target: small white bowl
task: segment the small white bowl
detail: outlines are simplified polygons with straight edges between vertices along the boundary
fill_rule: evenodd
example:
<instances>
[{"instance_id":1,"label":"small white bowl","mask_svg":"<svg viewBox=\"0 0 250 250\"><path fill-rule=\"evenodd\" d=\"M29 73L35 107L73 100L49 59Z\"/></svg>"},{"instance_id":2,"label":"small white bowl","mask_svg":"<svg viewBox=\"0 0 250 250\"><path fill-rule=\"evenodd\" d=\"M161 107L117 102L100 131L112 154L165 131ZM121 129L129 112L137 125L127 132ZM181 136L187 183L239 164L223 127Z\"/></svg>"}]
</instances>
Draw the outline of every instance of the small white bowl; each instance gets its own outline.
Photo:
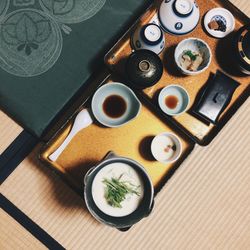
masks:
<instances>
[{"instance_id":1,"label":"small white bowl","mask_svg":"<svg viewBox=\"0 0 250 250\"><path fill-rule=\"evenodd\" d=\"M205 71L209 66L212 60L212 53L210 48L208 44L204 41L198 38L189 38L182 40L176 47L174 56L176 64L178 68L183 74L188 75L196 75L201 73ZM189 50L196 52L200 52L203 56L204 59L197 71L191 71L183 68L180 63L183 52Z\"/></svg>"},{"instance_id":2,"label":"small white bowl","mask_svg":"<svg viewBox=\"0 0 250 250\"><path fill-rule=\"evenodd\" d=\"M160 54L163 50L165 46L165 37L163 32L159 26L154 23L150 23L138 28L137 28L131 40L132 44L132 47L136 50L145 49L150 50L157 54Z\"/></svg>"},{"instance_id":3,"label":"small white bowl","mask_svg":"<svg viewBox=\"0 0 250 250\"><path fill-rule=\"evenodd\" d=\"M182 152L182 145L180 140L177 135L168 132L164 132L154 137L154 138L151 144L151 151L154 158L158 161L162 163L172 163L178 160ZM169 145L171 146L174 145L176 149L169 149ZM168 153L165 150L172 150L168 152L172 155L169 159Z\"/></svg>"},{"instance_id":4,"label":"small white bowl","mask_svg":"<svg viewBox=\"0 0 250 250\"><path fill-rule=\"evenodd\" d=\"M164 88L161 91L158 98L158 103L162 111L168 115L172 116L176 116L181 114L185 112L188 108L190 102L190 98L188 93L186 90L186 89L179 85L169 85ZM167 107L165 103L165 101L168 96L173 96L177 97L178 101L178 102L177 106L173 109Z\"/></svg>"},{"instance_id":5,"label":"small white bowl","mask_svg":"<svg viewBox=\"0 0 250 250\"><path fill-rule=\"evenodd\" d=\"M207 32L214 37L219 38L223 38L232 32L235 28L235 19L231 12L228 10L224 8L214 8L207 12L204 19L204 26ZM223 21L226 25L227 28L225 32L219 31L217 30L213 30L208 27L208 24L213 20L219 20Z\"/></svg>"}]
</instances>

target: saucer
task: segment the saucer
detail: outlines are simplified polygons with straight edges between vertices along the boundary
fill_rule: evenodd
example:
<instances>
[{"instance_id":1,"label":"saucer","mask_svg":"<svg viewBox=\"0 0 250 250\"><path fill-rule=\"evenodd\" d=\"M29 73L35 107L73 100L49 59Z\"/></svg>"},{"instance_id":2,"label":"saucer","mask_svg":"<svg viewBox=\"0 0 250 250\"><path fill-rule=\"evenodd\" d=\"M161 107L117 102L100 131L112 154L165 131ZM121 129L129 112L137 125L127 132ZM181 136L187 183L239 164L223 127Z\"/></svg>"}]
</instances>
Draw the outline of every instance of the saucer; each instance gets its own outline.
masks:
<instances>
[{"instance_id":1,"label":"saucer","mask_svg":"<svg viewBox=\"0 0 250 250\"><path fill-rule=\"evenodd\" d=\"M181 114L187 110L190 100L189 96L187 92L184 88L179 85L169 85L162 89L159 95L158 99L158 103L162 111L168 115L172 116L176 116ZM176 97L177 101L177 103L175 107L173 108L169 108L166 104L166 98L170 97Z\"/></svg>"},{"instance_id":2,"label":"saucer","mask_svg":"<svg viewBox=\"0 0 250 250\"><path fill-rule=\"evenodd\" d=\"M235 26L235 19L231 12L224 8L214 8L207 12L204 19L204 26L207 32L214 37L219 38L223 38L229 34L234 30ZM211 21L219 22L221 25L220 29L225 29L224 31L218 30L216 30L209 28L209 23L213 22Z\"/></svg>"}]
</instances>

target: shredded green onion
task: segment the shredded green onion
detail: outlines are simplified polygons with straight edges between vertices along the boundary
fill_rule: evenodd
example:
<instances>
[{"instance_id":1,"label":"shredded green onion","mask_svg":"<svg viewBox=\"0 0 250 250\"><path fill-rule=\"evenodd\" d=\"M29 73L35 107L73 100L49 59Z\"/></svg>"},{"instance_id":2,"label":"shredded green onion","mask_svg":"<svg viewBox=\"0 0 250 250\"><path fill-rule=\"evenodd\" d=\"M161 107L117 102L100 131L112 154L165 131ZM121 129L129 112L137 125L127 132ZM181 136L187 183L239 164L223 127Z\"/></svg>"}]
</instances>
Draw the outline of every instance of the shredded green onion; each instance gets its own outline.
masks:
<instances>
[{"instance_id":1,"label":"shredded green onion","mask_svg":"<svg viewBox=\"0 0 250 250\"><path fill-rule=\"evenodd\" d=\"M120 180L122 175L118 178L115 178L113 176L110 180L106 178L103 181L104 184L106 184L105 191L105 197L109 205L110 205L113 207L121 208L121 202L125 200L127 195L130 194L140 196L140 193L136 190L138 190L139 186L136 186L129 182L123 181Z\"/></svg>"}]
</instances>

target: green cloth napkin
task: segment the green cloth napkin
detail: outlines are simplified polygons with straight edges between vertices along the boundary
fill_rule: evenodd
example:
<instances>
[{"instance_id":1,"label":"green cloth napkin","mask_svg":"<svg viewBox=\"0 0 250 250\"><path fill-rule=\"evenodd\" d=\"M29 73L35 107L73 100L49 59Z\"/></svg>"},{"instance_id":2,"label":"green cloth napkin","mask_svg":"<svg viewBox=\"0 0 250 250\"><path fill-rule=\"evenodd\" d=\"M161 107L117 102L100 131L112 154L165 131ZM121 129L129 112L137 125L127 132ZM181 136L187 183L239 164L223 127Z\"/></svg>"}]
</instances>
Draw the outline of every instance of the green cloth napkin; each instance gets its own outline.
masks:
<instances>
[{"instance_id":1,"label":"green cloth napkin","mask_svg":"<svg viewBox=\"0 0 250 250\"><path fill-rule=\"evenodd\" d=\"M79 89L103 62L104 55L126 28L145 7L151 1L124 0L0 0L0 7L0 107L26 129L39 137L58 113L69 101Z\"/></svg>"}]
</instances>

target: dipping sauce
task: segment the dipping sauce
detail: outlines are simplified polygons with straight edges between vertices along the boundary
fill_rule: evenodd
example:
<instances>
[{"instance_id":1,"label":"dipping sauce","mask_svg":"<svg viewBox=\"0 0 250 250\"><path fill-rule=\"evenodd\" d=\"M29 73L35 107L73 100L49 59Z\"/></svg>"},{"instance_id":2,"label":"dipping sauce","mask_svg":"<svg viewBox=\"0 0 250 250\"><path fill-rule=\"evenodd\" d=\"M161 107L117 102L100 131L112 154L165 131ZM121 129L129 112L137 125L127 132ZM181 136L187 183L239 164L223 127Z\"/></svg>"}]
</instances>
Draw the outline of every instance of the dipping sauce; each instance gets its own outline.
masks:
<instances>
[{"instance_id":1,"label":"dipping sauce","mask_svg":"<svg viewBox=\"0 0 250 250\"><path fill-rule=\"evenodd\" d=\"M166 106L170 109L175 109L177 107L179 100L177 97L173 95L170 95L165 98L165 102Z\"/></svg>"},{"instance_id":2,"label":"dipping sauce","mask_svg":"<svg viewBox=\"0 0 250 250\"><path fill-rule=\"evenodd\" d=\"M100 170L96 175L93 181L92 188L92 193L93 199L97 207L103 212L108 215L116 217L122 217L130 214L136 210L140 204L141 200L143 199L144 193L144 186L140 176L135 169L128 164L120 162L115 162L117 163L112 163L107 165ZM126 195L125 199L120 203L120 207L115 207L110 204L107 199L107 186L104 180L112 180L112 178L119 179L119 181L127 185L129 184L131 188L135 189L137 194L131 193Z\"/></svg>"},{"instance_id":3,"label":"dipping sauce","mask_svg":"<svg viewBox=\"0 0 250 250\"><path fill-rule=\"evenodd\" d=\"M127 104L123 97L122 97L118 95L111 95L107 97L106 98L103 103L103 110L106 115L112 118L118 118L125 114L127 108Z\"/></svg>"}]
</instances>

